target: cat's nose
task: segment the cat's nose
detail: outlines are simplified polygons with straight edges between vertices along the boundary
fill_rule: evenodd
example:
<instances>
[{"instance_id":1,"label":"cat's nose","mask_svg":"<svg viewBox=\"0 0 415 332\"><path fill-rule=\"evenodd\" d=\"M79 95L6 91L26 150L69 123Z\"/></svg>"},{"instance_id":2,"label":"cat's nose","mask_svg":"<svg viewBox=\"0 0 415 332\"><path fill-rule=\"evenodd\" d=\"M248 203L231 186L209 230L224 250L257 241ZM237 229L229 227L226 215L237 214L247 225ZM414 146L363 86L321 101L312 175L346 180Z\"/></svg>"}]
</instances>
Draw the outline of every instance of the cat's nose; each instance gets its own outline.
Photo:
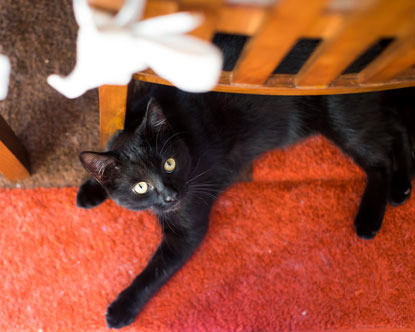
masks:
<instances>
[{"instance_id":1,"label":"cat's nose","mask_svg":"<svg viewBox=\"0 0 415 332\"><path fill-rule=\"evenodd\" d=\"M169 191L167 194L166 192L164 196L163 194L163 198L166 203L171 203L177 201L178 193L175 191Z\"/></svg>"}]
</instances>

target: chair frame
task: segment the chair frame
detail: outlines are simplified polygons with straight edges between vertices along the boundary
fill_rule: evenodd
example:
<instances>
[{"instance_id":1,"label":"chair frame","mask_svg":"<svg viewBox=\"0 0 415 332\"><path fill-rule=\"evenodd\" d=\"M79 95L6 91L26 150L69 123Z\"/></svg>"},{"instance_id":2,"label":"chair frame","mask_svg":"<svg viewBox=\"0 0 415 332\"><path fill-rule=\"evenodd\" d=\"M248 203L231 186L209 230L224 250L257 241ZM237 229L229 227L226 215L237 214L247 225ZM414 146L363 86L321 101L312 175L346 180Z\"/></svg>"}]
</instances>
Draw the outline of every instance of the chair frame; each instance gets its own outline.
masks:
<instances>
[{"instance_id":1,"label":"chair frame","mask_svg":"<svg viewBox=\"0 0 415 332\"><path fill-rule=\"evenodd\" d=\"M317 0L281 0L270 6L233 4L219 0L148 0L144 16L146 18L182 11L195 11L204 13L206 21L191 34L209 41L216 32L247 35L249 39L232 71L223 71L214 91L255 94L278 95L315 95L357 93L411 87L415 86L415 23L413 19L415 12L414 0L363 0L355 1L353 6L344 6L352 2ZM113 133L115 128L105 122L117 123L117 129L121 129L125 116L126 95L127 87L101 87L100 92L101 134L101 146ZM273 71L300 38L318 38L322 41L296 75L272 74ZM392 42L371 62L358 73L342 74L347 67L379 38L393 38ZM156 75L151 69L134 74L134 79L154 83L172 85L168 81ZM122 5L121 0L89 0L90 4L105 9L115 11ZM106 102L108 95L118 106L112 109ZM280 36L275 36L275 31L284 31ZM119 105L124 105L124 111L120 111ZM307 8L301 11L297 8Z\"/></svg>"},{"instance_id":2,"label":"chair frame","mask_svg":"<svg viewBox=\"0 0 415 332\"><path fill-rule=\"evenodd\" d=\"M30 176L30 167L28 155L25 149L13 131L4 119L0 115L0 171L5 177L11 181L15 181L23 179Z\"/></svg>"}]
</instances>

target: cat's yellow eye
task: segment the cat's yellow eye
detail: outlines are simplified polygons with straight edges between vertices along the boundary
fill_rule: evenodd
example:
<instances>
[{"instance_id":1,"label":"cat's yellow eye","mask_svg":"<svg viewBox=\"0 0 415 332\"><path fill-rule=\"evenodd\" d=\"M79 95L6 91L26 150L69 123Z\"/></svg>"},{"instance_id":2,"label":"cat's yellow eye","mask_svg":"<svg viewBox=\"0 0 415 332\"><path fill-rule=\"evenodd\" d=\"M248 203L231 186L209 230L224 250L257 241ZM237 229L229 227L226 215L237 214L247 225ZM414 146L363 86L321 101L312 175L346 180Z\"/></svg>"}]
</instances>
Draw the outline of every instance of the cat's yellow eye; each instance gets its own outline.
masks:
<instances>
[{"instance_id":1,"label":"cat's yellow eye","mask_svg":"<svg viewBox=\"0 0 415 332\"><path fill-rule=\"evenodd\" d=\"M175 159L171 158L170 158L166 160L164 164L164 170L167 172L172 172L174 171L176 167L176 163Z\"/></svg>"},{"instance_id":2,"label":"cat's yellow eye","mask_svg":"<svg viewBox=\"0 0 415 332\"><path fill-rule=\"evenodd\" d=\"M149 187L149 185L145 182L139 182L133 187L133 191L138 194L144 194L148 191Z\"/></svg>"}]
</instances>

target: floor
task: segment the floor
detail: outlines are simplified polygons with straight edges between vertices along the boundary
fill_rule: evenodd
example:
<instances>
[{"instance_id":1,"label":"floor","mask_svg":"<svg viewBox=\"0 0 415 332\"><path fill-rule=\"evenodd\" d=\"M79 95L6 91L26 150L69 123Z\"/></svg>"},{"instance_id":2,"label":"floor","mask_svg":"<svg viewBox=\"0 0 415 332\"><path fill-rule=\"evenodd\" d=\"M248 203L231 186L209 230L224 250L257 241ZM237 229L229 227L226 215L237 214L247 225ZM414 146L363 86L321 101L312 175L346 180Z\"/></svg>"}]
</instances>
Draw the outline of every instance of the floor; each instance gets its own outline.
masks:
<instances>
[{"instance_id":1,"label":"floor","mask_svg":"<svg viewBox=\"0 0 415 332\"><path fill-rule=\"evenodd\" d=\"M364 185L363 173L334 147L322 138L317 137L286 151L272 152L253 164L252 182L236 184L220 197L212 214L211 227L205 242L191 260L157 295L146 307L135 323L124 331L313 331L328 330L413 331L415 312L415 200L411 200L402 207L388 208L382 230L373 241L362 241L355 236L352 224ZM0 114L6 119L28 150L34 176L14 184L0 176L0 331L107 331L104 318L106 306L139 273L157 245L160 235L154 216L146 212L133 214L109 202L91 211L79 210L74 204L77 186L86 174L77 159L79 151L97 148L99 143L97 91L93 90L74 100L68 100L46 84L46 77L53 73L68 74L74 66L76 29L70 0L55 1L1 0L0 5L0 52L8 56L13 64L8 98L0 103Z\"/></svg>"},{"instance_id":2,"label":"floor","mask_svg":"<svg viewBox=\"0 0 415 332\"><path fill-rule=\"evenodd\" d=\"M74 100L68 100L46 83L47 76L54 73L65 75L71 71L75 63L75 44L77 28L73 15L70 0L64 0L57 2L41 0L35 2L24 0L1 0L0 5L0 53L9 56L12 66L8 97L0 103L0 113L12 128L28 151L34 176L13 184L0 175L0 187L10 187L30 188L42 186L49 187L78 185L85 174L77 158L78 153L83 149L97 148L99 143L99 133L98 94L95 89Z\"/></svg>"},{"instance_id":3,"label":"floor","mask_svg":"<svg viewBox=\"0 0 415 332\"><path fill-rule=\"evenodd\" d=\"M371 331L413 331L415 327L415 270L414 266L415 246L414 199L398 208L388 208L382 229L374 240L367 241L356 238L352 225L364 184L363 173L333 146L322 138L316 137L290 150L270 153L253 165L253 181L234 185L218 199L211 216L211 226L205 241L193 257L149 303L128 331L319 331L323 330L360 332L367 328ZM0 286L0 331L107 331L104 318L106 307L115 297L141 270L158 244L160 232L154 216L147 212L130 212L111 202L89 211L75 208L76 187L61 188L0 189L0 268L2 279Z\"/></svg>"}]
</instances>

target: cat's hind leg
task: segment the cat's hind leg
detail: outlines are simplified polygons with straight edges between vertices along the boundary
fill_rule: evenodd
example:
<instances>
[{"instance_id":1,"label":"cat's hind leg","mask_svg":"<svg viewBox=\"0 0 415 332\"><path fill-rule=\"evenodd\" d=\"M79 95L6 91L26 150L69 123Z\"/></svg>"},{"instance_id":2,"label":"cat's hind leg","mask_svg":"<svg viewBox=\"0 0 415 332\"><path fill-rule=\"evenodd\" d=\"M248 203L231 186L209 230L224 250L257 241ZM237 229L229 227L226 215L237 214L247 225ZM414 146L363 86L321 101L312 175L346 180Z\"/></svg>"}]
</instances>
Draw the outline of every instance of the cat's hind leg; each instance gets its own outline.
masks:
<instances>
[{"instance_id":1,"label":"cat's hind leg","mask_svg":"<svg viewBox=\"0 0 415 332\"><path fill-rule=\"evenodd\" d=\"M78 207L83 208L92 208L100 204L106 200L108 196L105 190L101 185L101 184L97 182L95 178L90 178L81 185L78 191L76 199L76 203Z\"/></svg>"},{"instance_id":2,"label":"cat's hind leg","mask_svg":"<svg viewBox=\"0 0 415 332\"><path fill-rule=\"evenodd\" d=\"M366 239L370 239L374 237L380 229L381 227L388 199L388 188L389 186L388 175L385 169L380 168L378 169L374 169L366 170L367 176L367 180L366 187L361 200L356 218L355 219L354 225L357 235L361 238Z\"/></svg>"},{"instance_id":3,"label":"cat's hind leg","mask_svg":"<svg viewBox=\"0 0 415 332\"><path fill-rule=\"evenodd\" d=\"M339 140L339 146L366 172L367 178L366 186L362 197L360 203L357 215L355 219L354 226L357 234L360 238L371 239L377 234L381 227L386 207L388 202L399 204L404 202L409 196L411 187L412 167L412 163L410 159L409 141L405 131L392 131L387 129L382 133L370 131L366 132L362 132L357 136L357 140L346 145L343 140Z\"/></svg>"},{"instance_id":4,"label":"cat's hind leg","mask_svg":"<svg viewBox=\"0 0 415 332\"><path fill-rule=\"evenodd\" d=\"M411 183L413 175L413 167L411 155L411 150L409 142L409 139L405 133L402 132L397 134L393 145L393 160L391 184L390 183L389 201L391 205L396 206L405 203L410 198L412 187Z\"/></svg>"},{"instance_id":5,"label":"cat's hind leg","mask_svg":"<svg viewBox=\"0 0 415 332\"><path fill-rule=\"evenodd\" d=\"M367 177L366 182L366 186L362 196L356 217L354 223L355 231L360 238L367 239L373 238L378 232L382 225L384 215L390 194L390 187L392 175L392 167L393 163L392 156L392 144L391 136L386 134L381 137L373 138L372 133L367 137L363 137L362 144L352 144L340 146L345 149L343 151L350 155L353 159L365 172Z\"/></svg>"},{"instance_id":6,"label":"cat's hind leg","mask_svg":"<svg viewBox=\"0 0 415 332\"><path fill-rule=\"evenodd\" d=\"M398 131L395 136L388 154L385 150L382 154L382 149L375 145L371 144L371 151L375 153L377 162L368 158L359 158L357 153L354 153L356 162L366 171L367 177L366 187L362 197L357 215L354 224L357 235L362 238L369 239L375 236L381 227L386 207L388 201L393 205L403 204L410 196L412 187L411 182L413 175L410 144L406 131ZM366 155L371 155L368 149ZM383 158L379 157L383 154Z\"/></svg>"}]
</instances>

